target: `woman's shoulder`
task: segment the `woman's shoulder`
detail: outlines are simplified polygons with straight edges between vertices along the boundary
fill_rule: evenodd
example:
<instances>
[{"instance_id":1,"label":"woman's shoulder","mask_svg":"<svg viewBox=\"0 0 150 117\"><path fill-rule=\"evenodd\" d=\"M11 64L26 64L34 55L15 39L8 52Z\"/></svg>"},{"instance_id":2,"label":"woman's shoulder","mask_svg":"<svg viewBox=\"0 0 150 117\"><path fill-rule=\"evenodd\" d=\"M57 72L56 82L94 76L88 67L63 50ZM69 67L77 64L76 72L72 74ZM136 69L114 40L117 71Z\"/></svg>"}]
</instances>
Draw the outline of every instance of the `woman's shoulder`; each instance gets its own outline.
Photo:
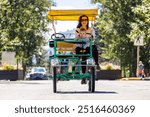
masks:
<instances>
[{"instance_id":1,"label":"woman's shoulder","mask_svg":"<svg viewBox=\"0 0 150 117\"><path fill-rule=\"evenodd\" d=\"M91 27L89 27L88 30L90 30L90 31L95 29Z\"/></svg>"},{"instance_id":2,"label":"woman's shoulder","mask_svg":"<svg viewBox=\"0 0 150 117\"><path fill-rule=\"evenodd\" d=\"M94 31L94 29L90 27L89 27L87 31L88 32L90 33Z\"/></svg>"},{"instance_id":3,"label":"woman's shoulder","mask_svg":"<svg viewBox=\"0 0 150 117\"><path fill-rule=\"evenodd\" d=\"M94 29L90 27L86 30L86 32L90 32L89 33L93 31ZM76 32L80 32L80 28L76 28Z\"/></svg>"}]
</instances>

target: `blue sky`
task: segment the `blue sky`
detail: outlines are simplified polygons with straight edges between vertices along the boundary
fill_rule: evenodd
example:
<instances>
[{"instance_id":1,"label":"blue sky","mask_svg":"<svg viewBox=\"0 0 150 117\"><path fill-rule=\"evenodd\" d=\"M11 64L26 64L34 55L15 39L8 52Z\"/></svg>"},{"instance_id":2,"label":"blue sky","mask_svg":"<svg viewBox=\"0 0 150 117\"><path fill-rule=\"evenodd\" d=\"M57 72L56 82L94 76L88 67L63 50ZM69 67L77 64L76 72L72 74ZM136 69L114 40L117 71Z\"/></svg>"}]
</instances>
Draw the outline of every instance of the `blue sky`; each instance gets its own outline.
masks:
<instances>
[{"instance_id":1,"label":"blue sky","mask_svg":"<svg viewBox=\"0 0 150 117\"><path fill-rule=\"evenodd\" d=\"M57 4L58 7L66 6L64 7L71 6L77 8L89 7L93 5L91 3L90 5L90 0L55 0Z\"/></svg>"}]
</instances>

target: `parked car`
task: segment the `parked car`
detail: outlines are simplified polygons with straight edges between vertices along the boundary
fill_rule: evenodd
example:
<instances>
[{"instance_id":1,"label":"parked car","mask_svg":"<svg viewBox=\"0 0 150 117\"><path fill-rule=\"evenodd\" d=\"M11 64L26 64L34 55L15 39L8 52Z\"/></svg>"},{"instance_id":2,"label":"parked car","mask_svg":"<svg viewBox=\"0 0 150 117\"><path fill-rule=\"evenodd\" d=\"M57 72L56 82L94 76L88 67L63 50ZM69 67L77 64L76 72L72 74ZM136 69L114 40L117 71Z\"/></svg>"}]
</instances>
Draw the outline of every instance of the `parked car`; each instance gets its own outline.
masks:
<instances>
[{"instance_id":1,"label":"parked car","mask_svg":"<svg viewBox=\"0 0 150 117\"><path fill-rule=\"evenodd\" d=\"M28 80L47 80L48 79L47 74L47 72L45 68L43 67L33 67L31 70L31 72L26 74L26 75L25 79Z\"/></svg>"}]
</instances>

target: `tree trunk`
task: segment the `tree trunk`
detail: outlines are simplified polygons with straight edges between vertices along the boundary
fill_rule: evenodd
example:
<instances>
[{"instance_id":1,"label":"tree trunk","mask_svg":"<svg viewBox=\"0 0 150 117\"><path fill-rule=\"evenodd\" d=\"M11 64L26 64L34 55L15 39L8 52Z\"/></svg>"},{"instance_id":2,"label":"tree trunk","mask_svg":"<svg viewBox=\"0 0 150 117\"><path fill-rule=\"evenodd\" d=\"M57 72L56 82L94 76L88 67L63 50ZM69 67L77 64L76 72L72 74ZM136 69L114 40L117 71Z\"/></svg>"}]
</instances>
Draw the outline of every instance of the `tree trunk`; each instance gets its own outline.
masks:
<instances>
[{"instance_id":1,"label":"tree trunk","mask_svg":"<svg viewBox=\"0 0 150 117\"><path fill-rule=\"evenodd\" d=\"M23 73L23 77L25 77L26 68L26 64L23 59L22 61Z\"/></svg>"}]
</instances>

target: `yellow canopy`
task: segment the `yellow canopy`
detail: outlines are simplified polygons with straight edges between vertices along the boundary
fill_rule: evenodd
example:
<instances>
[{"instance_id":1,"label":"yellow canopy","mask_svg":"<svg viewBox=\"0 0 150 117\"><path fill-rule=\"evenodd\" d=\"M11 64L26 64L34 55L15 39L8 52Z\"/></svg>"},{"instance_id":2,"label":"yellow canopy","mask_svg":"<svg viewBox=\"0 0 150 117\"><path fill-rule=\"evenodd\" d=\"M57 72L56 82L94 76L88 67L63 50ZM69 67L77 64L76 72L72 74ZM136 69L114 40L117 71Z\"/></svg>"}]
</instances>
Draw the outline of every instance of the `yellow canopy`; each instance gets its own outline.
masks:
<instances>
[{"instance_id":1,"label":"yellow canopy","mask_svg":"<svg viewBox=\"0 0 150 117\"><path fill-rule=\"evenodd\" d=\"M58 9L60 10L52 9L50 10L49 10L48 14L48 18L51 20L66 20L73 21L77 21L81 15L86 15L88 16L90 21L96 20L95 19L95 18L98 14L98 9L68 9L70 10L66 9L65 10L63 9Z\"/></svg>"}]
</instances>

